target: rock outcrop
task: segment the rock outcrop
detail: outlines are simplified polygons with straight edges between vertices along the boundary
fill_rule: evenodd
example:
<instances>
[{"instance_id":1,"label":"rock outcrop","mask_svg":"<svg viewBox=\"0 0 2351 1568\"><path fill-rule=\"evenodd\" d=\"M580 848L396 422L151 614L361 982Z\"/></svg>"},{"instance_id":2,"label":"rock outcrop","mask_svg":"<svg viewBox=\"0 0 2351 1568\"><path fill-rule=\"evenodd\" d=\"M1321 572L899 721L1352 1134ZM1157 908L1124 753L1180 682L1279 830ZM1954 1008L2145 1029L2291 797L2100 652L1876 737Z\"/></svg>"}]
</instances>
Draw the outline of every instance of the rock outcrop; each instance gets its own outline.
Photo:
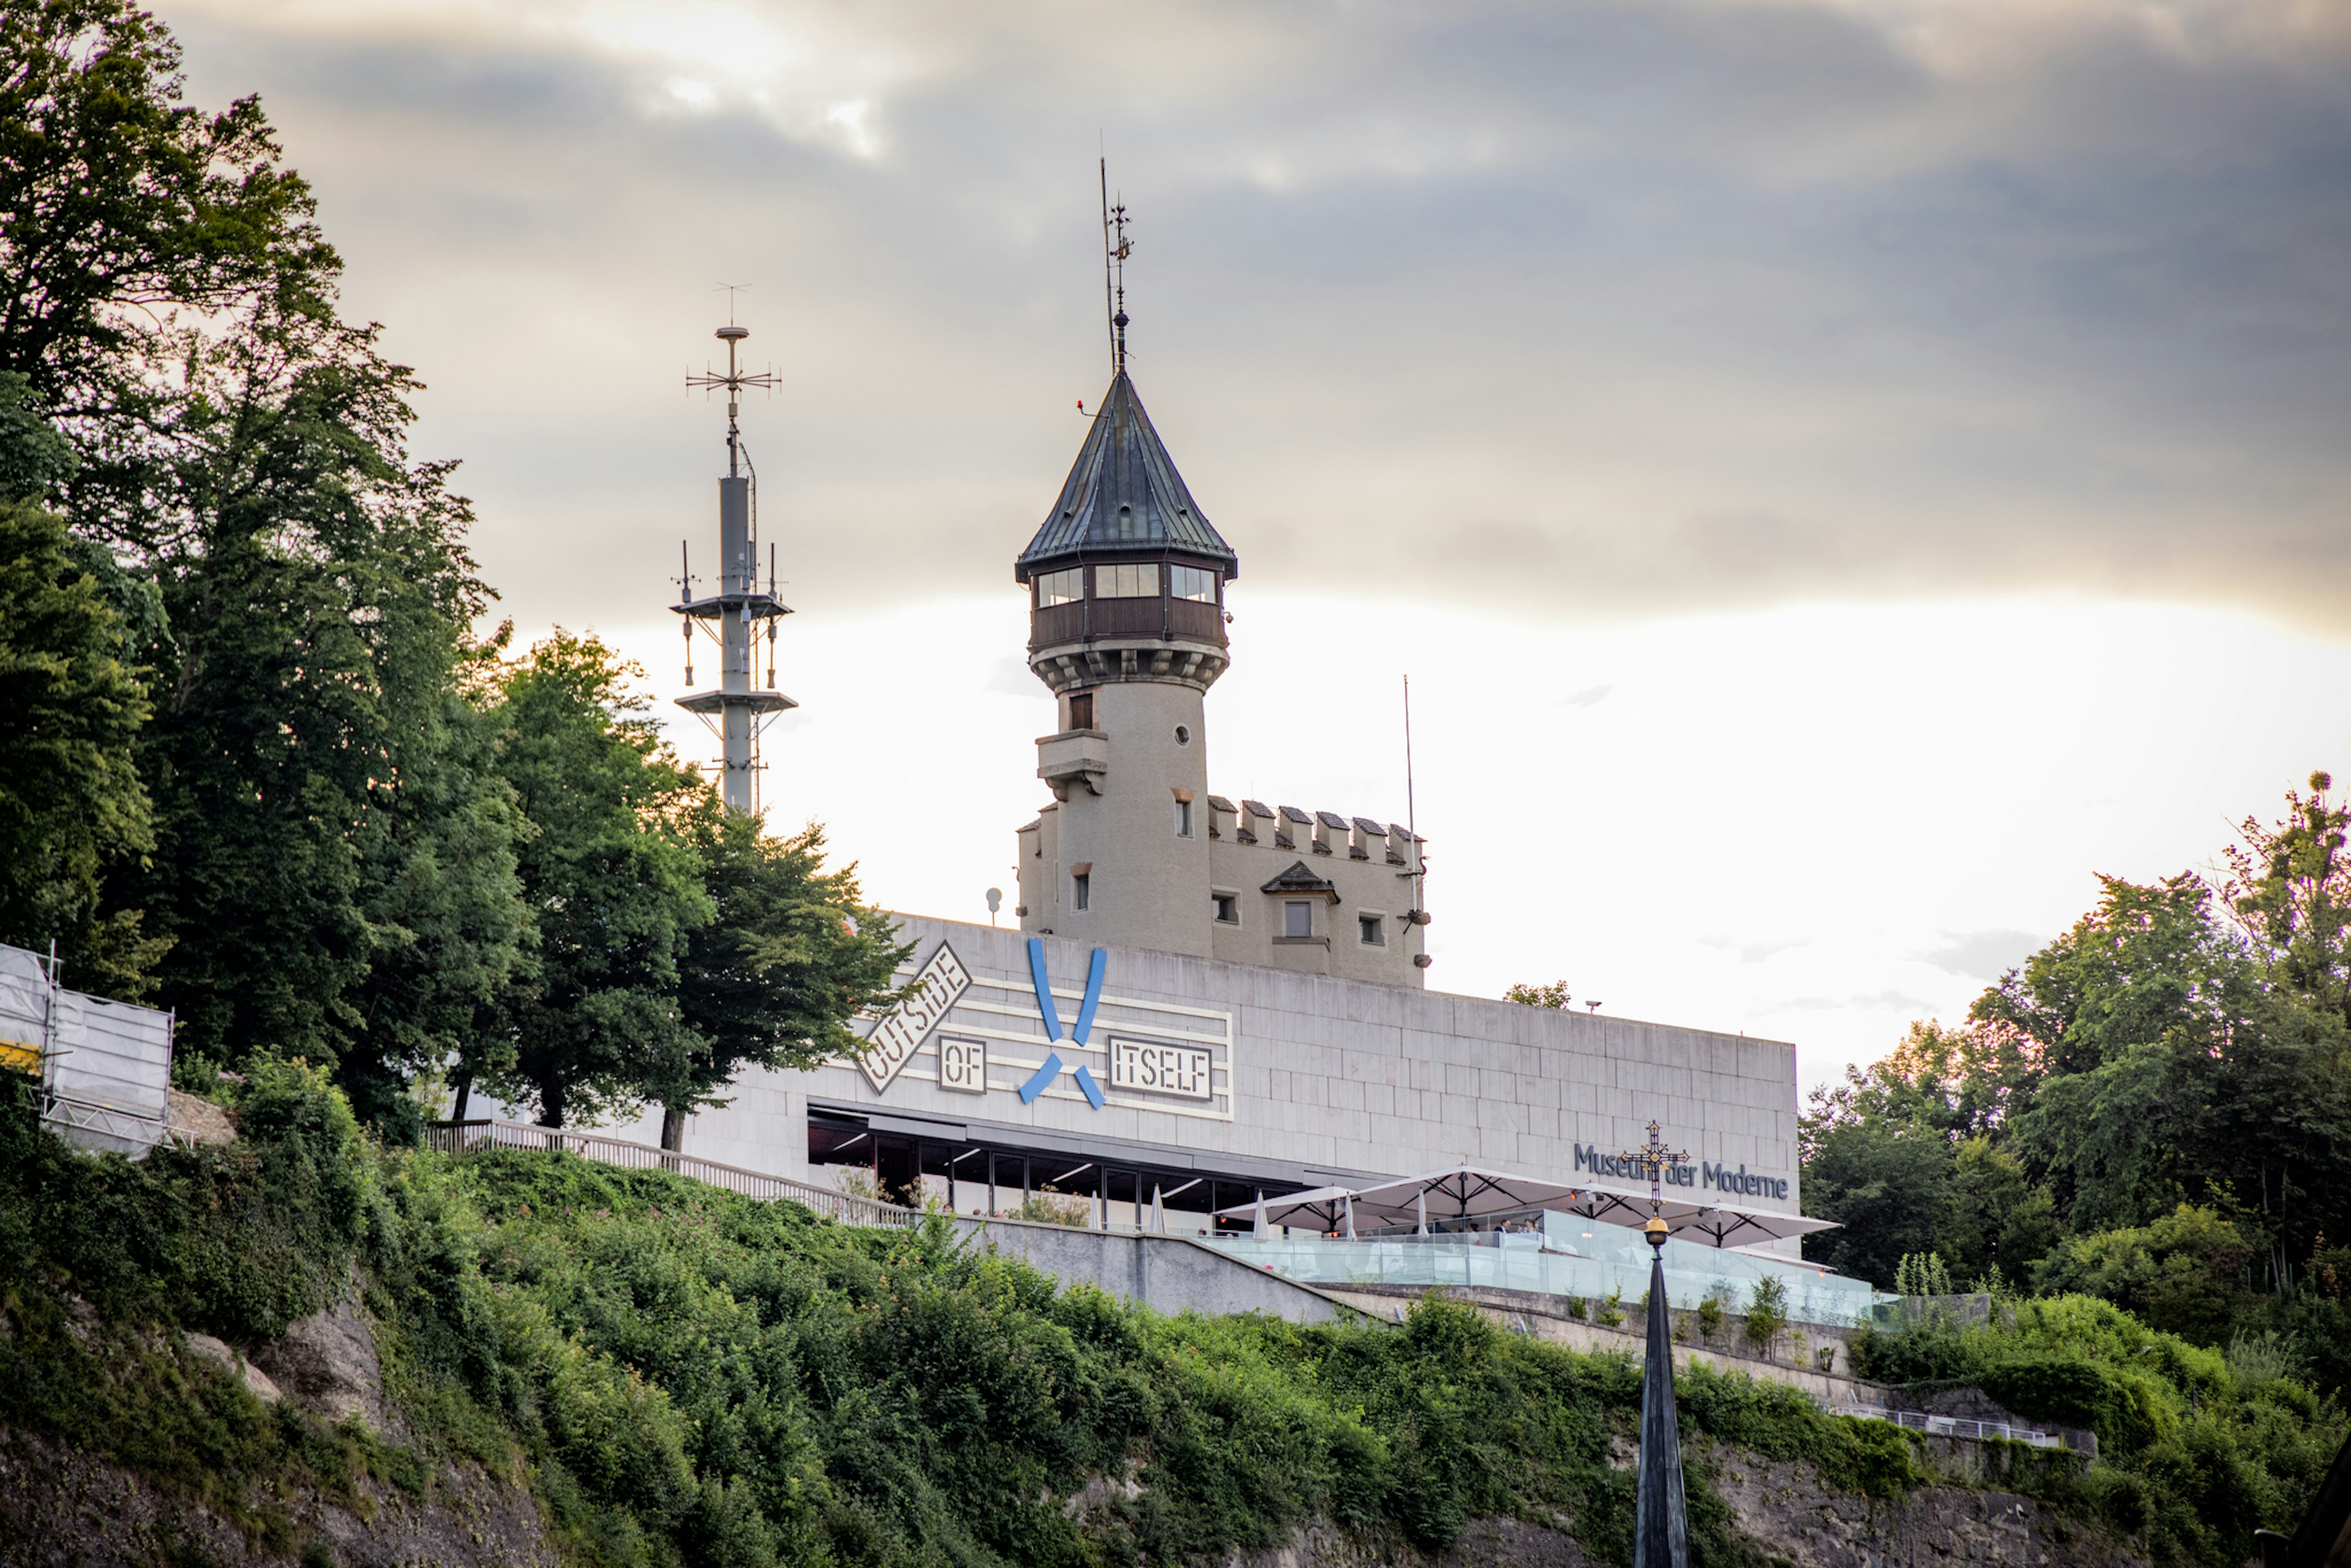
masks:
<instances>
[{"instance_id":1,"label":"rock outcrop","mask_svg":"<svg viewBox=\"0 0 2351 1568\"><path fill-rule=\"evenodd\" d=\"M444 1469L422 1499L364 1482L353 1506L313 1495L287 1498L287 1529L253 1535L198 1500L158 1490L141 1477L87 1453L0 1426L0 1560L18 1568L148 1568L156 1563L202 1563L222 1568L283 1568L324 1561L346 1568L557 1568L559 1561L528 1491L468 1465Z\"/></svg>"},{"instance_id":2,"label":"rock outcrop","mask_svg":"<svg viewBox=\"0 0 2351 1568\"><path fill-rule=\"evenodd\" d=\"M307 1409L333 1424L356 1416L381 1436L392 1431L382 1399L381 1364L371 1330L353 1290L329 1309L296 1322L280 1339L254 1352L253 1364Z\"/></svg>"}]
</instances>

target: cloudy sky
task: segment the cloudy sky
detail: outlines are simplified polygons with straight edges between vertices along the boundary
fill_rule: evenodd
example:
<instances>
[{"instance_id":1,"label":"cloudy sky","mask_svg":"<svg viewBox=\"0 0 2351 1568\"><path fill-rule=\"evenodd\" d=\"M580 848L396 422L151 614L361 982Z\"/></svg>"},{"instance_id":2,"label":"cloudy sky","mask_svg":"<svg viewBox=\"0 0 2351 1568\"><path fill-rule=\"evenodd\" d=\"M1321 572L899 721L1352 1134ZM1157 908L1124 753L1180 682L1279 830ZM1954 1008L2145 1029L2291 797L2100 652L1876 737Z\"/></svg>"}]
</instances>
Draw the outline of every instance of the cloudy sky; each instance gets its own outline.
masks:
<instances>
[{"instance_id":1,"label":"cloudy sky","mask_svg":"<svg viewBox=\"0 0 2351 1568\"><path fill-rule=\"evenodd\" d=\"M2325 0L1613 0L1540 4L726 4L690 0L183 0L167 4L200 102L261 93L349 265L347 298L425 379L418 452L464 459L483 565L523 632L591 626L640 656L664 701L684 688L666 599L681 536L710 537L721 413L682 392L737 282L753 353L781 382L746 419L791 602L782 685L806 705L771 737L770 815L822 821L893 907L977 919L1040 795L1030 745L1051 708L1019 662L1024 612L1008 566L1056 492L1105 379L1095 157L1134 211L1130 302L1136 380L1193 490L1241 556L1233 670L1211 699L1212 782L1222 792L1400 820L1405 811L1398 687L1413 675L1420 825L1432 840L1433 984L1475 993L1560 976L1611 1011L1795 1040L1808 1083L1884 1051L1913 1017L1945 1016L2089 904L2097 871L2144 878L2211 862L2230 827L2314 768L2351 763L2351 11Z\"/></svg>"}]
</instances>

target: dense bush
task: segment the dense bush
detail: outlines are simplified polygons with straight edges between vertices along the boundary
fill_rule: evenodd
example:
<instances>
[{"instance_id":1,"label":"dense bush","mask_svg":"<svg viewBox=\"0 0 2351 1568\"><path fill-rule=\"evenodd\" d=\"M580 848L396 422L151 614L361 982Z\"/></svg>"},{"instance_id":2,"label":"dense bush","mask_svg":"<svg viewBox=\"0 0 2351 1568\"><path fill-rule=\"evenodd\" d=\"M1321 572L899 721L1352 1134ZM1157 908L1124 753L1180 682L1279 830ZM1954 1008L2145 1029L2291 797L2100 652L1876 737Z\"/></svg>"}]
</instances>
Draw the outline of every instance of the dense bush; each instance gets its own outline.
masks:
<instances>
[{"instance_id":1,"label":"dense bush","mask_svg":"<svg viewBox=\"0 0 2351 1568\"><path fill-rule=\"evenodd\" d=\"M72 1155L40 1131L24 1103L0 1113L0 1273L11 1333L0 1336L0 1398L9 1421L113 1457L275 1537L292 1529L268 1500L300 1483L348 1493L365 1471L413 1490L449 1458L523 1469L577 1561L721 1568L775 1563L1077 1564L1202 1561L1280 1542L1308 1518L1327 1517L1370 1537L1442 1548L1482 1514L1562 1519L1603 1558L1629 1557L1632 1479L1610 1457L1635 1425L1641 1372L1627 1357L1585 1357L1499 1331L1467 1308L1431 1300L1395 1327L1301 1327L1261 1318L1165 1318L956 1244L944 1218L915 1233L857 1230L653 1172L622 1172L560 1155L493 1152L455 1159L370 1145L316 1071L284 1063L256 1071L236 1103L246 1136L227 1148L157 1152L141 1163ZM1922 1480L1910 1442L1893 1427L1830 1416L1789 1389L1698 1371L1681 1384L1699 1563L1745 1562L1728 1509L1708 1488L1709 1437L1816 1464L1832 1485L1892 1497ZM259 1406L172 1340L175 1326L253 1345L342 1291L356 1263L380 1322L389 1394L405 1411L405 1448Z\"/></svg>"},{"instance_id":2,"label":"dense bush","mask_svg":"<svg viewBox=\"0 0 2351 1568\"><path fill-rule=\"evenodd\" d=\"M2035 1422L2087 1428L2097 1434L2101 1457L2081 1490L2116 1528L2143 1534L2157 1561L2234 1564L2252 1556L2254 1528L2291 1528L2345 1435L2340 1407L2278 1372L2287 1360L2278 1340L2240 1350L2237 1359L2148 1327L2112 1303L2082 1295L2001 1303L1993 1324L1964 1330L1931 1317L1893 1333L1865 1333L1854 1345L1855 1368L1861 1376L1896 1384L1972 1384L2012 1413Z\"/></svg>"}]
</instances>

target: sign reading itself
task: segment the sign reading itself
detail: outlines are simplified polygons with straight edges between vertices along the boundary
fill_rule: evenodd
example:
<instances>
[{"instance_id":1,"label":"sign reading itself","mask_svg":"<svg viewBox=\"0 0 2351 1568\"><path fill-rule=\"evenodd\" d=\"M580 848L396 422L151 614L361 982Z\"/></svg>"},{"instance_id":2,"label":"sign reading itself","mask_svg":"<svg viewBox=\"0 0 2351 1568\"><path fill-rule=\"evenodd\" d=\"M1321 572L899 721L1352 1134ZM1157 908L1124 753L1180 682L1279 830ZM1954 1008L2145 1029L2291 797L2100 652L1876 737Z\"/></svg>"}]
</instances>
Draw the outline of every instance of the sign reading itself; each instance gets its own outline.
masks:
<instances>
[{"instance_id":1,"label":"sign reading itself","mask_svg":"<svg viewBox=\"0 0 2351 1568\"><path fill-rule=\"evenodd\" d=\"M1211 1098L1211 1052L1206 1049L1113 1038L1111 1042L1111 1076L1113 1088L1171 1094L1203 1100Z\"/></svg>"},{"instance_id":2,"label":"sign reading itself","mask_svg":"<svg viewBox=\"0 0 2351 1568\"><path fill-rule=\"evenodd\" d=\"M1761 1197L1786 1200L1790 1197L1788 1180L1748 1171L1743 1163L1735 1168L1708 1161L1695 1166L1685 1163L1666 1165L1661 1173L1666 1186L1695 1187L1745 1197ZM1574 1145L1573 1169L1603 1176L1643 1182L1650 1178L1644 1160L1603 1153L1597 1146Z\"/></svg>"},{"instance_id":3,"label":"sign reading itself","mask_svg":"<svg viewBox=\"0 0 2351 1568\"><path fill-rule=\"evenodd\" d=\"M918 988L883 1018L867 1037L868 1050L858 1059L861 1069L877 1092L883 1090L972 983L972 976L949 946L944 942L916 977ZM984 1087L984 1072L978 1083Z\"/></svg>"}]
</instances>

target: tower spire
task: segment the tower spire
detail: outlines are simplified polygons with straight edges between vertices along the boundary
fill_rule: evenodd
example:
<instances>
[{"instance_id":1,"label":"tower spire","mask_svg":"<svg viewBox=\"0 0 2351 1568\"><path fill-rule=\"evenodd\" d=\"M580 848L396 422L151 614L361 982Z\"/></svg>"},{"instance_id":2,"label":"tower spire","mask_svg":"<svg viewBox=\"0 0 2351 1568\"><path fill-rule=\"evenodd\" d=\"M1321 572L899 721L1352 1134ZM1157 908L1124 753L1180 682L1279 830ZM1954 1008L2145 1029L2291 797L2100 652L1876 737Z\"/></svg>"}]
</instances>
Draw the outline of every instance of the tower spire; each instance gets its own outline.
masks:
<instances>
[{"instance_id":1,"label":"tower spire","mask_svg":"<svg viewBox=\"0 0 2351 1568\"><path fill-rule=\"evenodd\" d=\"M1100 168L1105 254L1105 297L1114 377L1124 372L1126 357L1125 329L1130 321L1123 306L1123 263L1133 248L1125 232L1127 212L1122 201L1113 206L1108 191L1105 157L1101 162Z\"/></svg>"}]
</instances>

